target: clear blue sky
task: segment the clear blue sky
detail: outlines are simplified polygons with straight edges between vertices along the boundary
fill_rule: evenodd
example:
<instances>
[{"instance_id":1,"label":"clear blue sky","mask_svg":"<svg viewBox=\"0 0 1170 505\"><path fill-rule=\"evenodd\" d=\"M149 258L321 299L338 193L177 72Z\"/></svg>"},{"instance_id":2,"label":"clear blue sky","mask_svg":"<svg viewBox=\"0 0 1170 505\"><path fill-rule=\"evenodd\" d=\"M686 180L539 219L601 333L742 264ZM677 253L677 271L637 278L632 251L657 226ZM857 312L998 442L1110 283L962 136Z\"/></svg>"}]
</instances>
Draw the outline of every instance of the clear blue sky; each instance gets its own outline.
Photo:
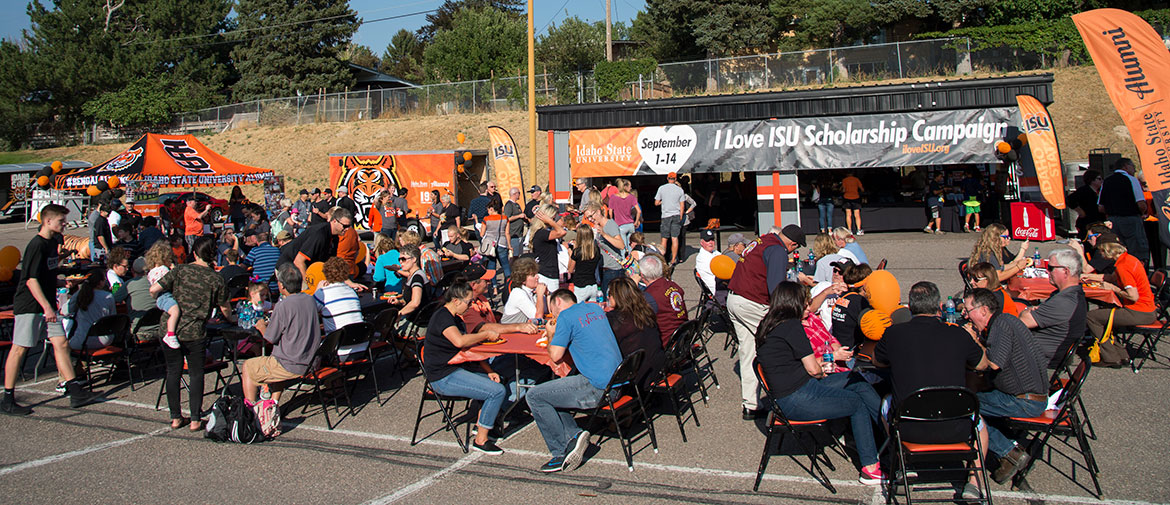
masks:
<instances>
[{"instance_id":1,"label":"clear blue sky","mask_svg":"<svg viewBox=\"0 0 1170 505\"><path fill-rule=\"evenodd\" d=\"M605 0L534 0L534 14L535 28L538 35L546 31L550 22L559 22L568 16L574 15L589 21L605 20ZM425 15L408 17L362 25L355 37L356 42L370 47L379 57L384 51L394 33L403 28L414 31L425 23ZM443 0L350 0L351 8L357 11L360 17L367 20L433 9L443 4ZM26 11L27 2L23 0L0 0L0 38L18 41L22 29L28 28L30 23ZM614 22L624 21L628 24L640 9L644 9L644 0L610 0ZM53 5L51 0L41 0L45 6Z\"/></svg>"}]
</instances>

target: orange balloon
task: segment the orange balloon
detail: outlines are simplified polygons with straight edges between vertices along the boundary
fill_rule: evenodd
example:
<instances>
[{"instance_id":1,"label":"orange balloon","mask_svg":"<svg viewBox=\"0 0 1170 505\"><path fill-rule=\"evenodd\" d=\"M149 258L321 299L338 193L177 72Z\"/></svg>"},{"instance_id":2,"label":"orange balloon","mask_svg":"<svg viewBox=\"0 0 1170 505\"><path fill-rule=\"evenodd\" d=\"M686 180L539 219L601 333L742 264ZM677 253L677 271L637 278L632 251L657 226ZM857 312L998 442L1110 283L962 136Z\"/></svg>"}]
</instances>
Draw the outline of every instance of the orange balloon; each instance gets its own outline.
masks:
<instances>
[{"instance_id":1,"label":"orange balloon","mask_svg":"<svg viewBox=\"0 0 1170 505\"><path fill-rule=\"evenodd\" d=\"M731 258L725 255L718 255L711 259L710 264L710 269L717 279L728 280L731 278L736 266L736 262Z\"/></svg>"},{"instance_id":2,"label":"orange balloon","mask_svg":"<svg viewBox=\"0 0 1170 505\"><path fill-rule=\"evenodd\" d=\"M50 181L48 176L39 176L36 181L39 186L44 187L48 186Z\"/></svg>"},{"instance_id":3,"label":"orange balloon","mask_svg":"<svg viewBox=\"0 0 1170 505\"><path fill-rule=\"evenodd\" d=\"M473 154L469 151L465 151L463 154L463 160L468 161L472 160Z\"/></svg>"},{"instance_id":4,"label":"orange balloon","mask_svg":"<svg viewBox=\"0 0 1170 505\"><path fill-rule=\"evenodd\" d=\"M107 183L110 188L115 188L119 187L120 183L120 179L116 176L112 176L108 178Z\"/></svg>"},{"instance_id":5,"label":"orange balloon","mask_svg":"<svg viewBox=\"0 0 1170 505\"><path fill-rule=\"evenodd\" d=\"M62 163L59 161L55 161L50 164L53 174L57 174L63 167Z\"/></svg>"},{"instance_id":6,"label":"orange balloon","mask_svg":"<svg viewBox=\"0 0 1170 505\"><path fill-rule=\"evenodd\" d=\"M97 186L92 185L88 187L86 191L89 196L98 196L101 192L102 191L97 188Z\"/></svg>"},{"instance_id":7,"label":"orange balloon","mask_svg":"<svg viewBox=\"0 0 1170 505\"><path fill-rule=\"evenodd\" d=\"M871 306L878 311L890 314L897 308L900 301L900 288L897 279L887 270L873 271L863 282L859 283L865 287L865 292Z\"/></svg>"},{"instance_id":8,"label":"orange balloon","mask_svg":"<svg viewBox=\"0 0 1170 505\"><path fill-rule=\"evenodd\" d=\"M465 172L464 166L460 165L456 167L457 172L461 174Z\"/></svg>"},{"instance_id":9,"label":"orange balloon","mask_svg":"<svg viewBox=\"0 0 1170 505\"><path fill-rule=\"evenodd\" d=\"M8 282L12 280L14 274L13 269L4 267L0 267L0 282Z\"/></svg>"},{"instance_id":10,"label":"orange balloon","mask_svg":"<svg viewBox=\"0 0 1170 505\"><path fill-rule=\"evenodd\" d=\"M464 133L460 132L461 133L458 133L456 137L457 141L461 144L465 143L466 139L466 135Z\"/></svg>"},{"instance_id":11,"label":"orange balloon","mask_svg":"<svg viewBox=\"0 0 1170 505\"><path fill-rule=\"evenodd\" d=\"M1028 138L1026 133L1020 133L1017 138L1020 141L1022 145L1026 145L1027 143Z\"/></svg>"},{"instance_id":12,"label":"orange balloon","mask_svg":"<svg viewBox=\"0 0 1170 505\"><path fill-rule=\"evenodd\" d=\"M311 295L315 293L317 287L320 282L325 280L323 269L324 263L322 262L316 262L309 265L306 269L304 280L304 287L303 292Z\"/></svg>"},{"instance_id":13,"label":"orange balloon","mask_svg":"<svg viewBox=\"0 0 1170 505\"><path fill-rule=\"evenodd\" d=\"M999 141L996 146L997 151L1003 154L1008 153L1011 149L1011 145L1006 141Z\"/></svg>"},{"instance_id":14,"label":"orange balloon","mask_svg":"<svg viewBox=\"0 0 1170 505\"><path fill-rule=\"evenodd\" d=\"M17 247L9 245L2 248L0 248L0 267L9 268L7 269L14 270L19 265L21 258L21 252Z\"/></svg>"}]
</instances>

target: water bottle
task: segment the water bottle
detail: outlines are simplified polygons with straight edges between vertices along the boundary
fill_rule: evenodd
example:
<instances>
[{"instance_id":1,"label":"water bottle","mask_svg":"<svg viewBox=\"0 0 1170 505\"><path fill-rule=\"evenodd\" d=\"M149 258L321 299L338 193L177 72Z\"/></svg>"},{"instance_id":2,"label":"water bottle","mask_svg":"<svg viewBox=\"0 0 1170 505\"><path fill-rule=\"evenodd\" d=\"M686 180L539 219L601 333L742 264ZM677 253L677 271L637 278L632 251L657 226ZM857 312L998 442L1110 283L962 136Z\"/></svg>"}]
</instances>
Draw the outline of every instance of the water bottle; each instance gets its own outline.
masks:
<instances>
[{"instance_id":1,"label":"water bottle","mask_svg":"<svg viewBox=\"0 0 1170 505\"><path fill-rule=\"evenodd\" d=\"M945 321L948 323L957 323L956 306L952 296L948 298L944 305L945 315Z\"/></svg>"},{"instance_id":2,"label":"water bottle","mask_svg":"<svg viewBox=\"0 0 1170 505\"><path fill-rule=\"evenodd\" d=\"M68 293L68 289L65 287L61 287L56 290L57 298L57 310L62 312L67 302L69 297Z\"/></svg>"},{"instance_id":3,"label":"water bottle","mask_svg":"<svg viewBox=\"0 0 1170 505\"><path fill-rule=\"evenodd\" d=\"M815 265L815 260L816 260L814 252L810 249L808 253L808 265L811 267Z\"/></svg>"},{"instance_id":4,"label":"water bottle","mask_svg":"<svg viewBox=\"0 0 1170 505\"><path fill-rule=\"evenodd\" d=\"M825 352L822 357L823 358L822 367L823 371L827 374L835 372L836 367L833 354L832 352Z\"/></svg>"},{"instance_id":5,"label":"water bottle","mask_svg":"<svg viewBox=\"0 0 1170 505\"><path fill-rule=\"evenodd\" d=\"M1033 258L1034 262L1035 265L1039 265L1041 258L1038 247L1035 247L1034 250Z\"/></svg>"}]
</instances>

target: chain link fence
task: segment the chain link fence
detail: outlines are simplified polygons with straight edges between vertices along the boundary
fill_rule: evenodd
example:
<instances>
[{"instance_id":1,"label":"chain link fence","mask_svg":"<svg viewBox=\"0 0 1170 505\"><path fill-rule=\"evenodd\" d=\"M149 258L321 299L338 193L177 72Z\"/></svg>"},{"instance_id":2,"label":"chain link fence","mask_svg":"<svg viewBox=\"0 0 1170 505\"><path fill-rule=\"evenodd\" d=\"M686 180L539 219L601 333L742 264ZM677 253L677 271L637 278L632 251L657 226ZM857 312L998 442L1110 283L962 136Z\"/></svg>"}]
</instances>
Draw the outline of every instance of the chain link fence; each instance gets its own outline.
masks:
<instances>
[{"instance_id":1,"label":"chain link fence","mask_svg":"<svg viewBox=\"0 0 1170 505\"><path fill-rule=\"evenodd\" d=\"M781 90L795 87L903 79L921 79L1051 68L1055 66L1089 64L1065 53L1055 56L1008 47L974 48L968 38L937 39L776 53L659 64L655 71L628 83L616 99L649 99L710 94ZM258 100L204 109L177 115L172 124L151 129L168 133L217 132L244 125L282 126L312 123L521 110L527 109L527 80L524 75L481 80L421 85L407 88L379 89ZM568 73L544 73L536 76L537 105L594 103L600 101L597 84L590 70ZM79 136L83 142L108 142L128 139L137 132L93 127ZM78 141L78 135L38 136L39 146Z\"/></svg>"}]
</instances>

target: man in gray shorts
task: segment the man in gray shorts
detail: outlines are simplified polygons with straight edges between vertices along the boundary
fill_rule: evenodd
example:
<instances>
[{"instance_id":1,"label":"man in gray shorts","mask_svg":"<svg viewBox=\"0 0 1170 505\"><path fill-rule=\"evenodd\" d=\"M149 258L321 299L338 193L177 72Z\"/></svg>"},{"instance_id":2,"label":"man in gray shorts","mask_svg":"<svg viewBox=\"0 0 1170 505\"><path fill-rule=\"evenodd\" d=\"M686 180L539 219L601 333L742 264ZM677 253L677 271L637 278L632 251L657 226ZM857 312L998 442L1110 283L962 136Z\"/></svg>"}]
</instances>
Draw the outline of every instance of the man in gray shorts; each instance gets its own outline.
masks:
<instances>
[{"instance_id":1,"label":"man in gray shorts","mask_svg":"<svg viewBox=\"0 0 1170 505\"><path fill-rule=\"evenodd\" d=\"M668 253L667 244L669 240L671 247L669 251L669 261L673 264L679 262L678 253L679 244L683 229L682 220L685 210L686 195L681 187L677 182L677 173L670 172L666 183L659 187L655 196L655 205L662 207L660 224L661 238L661 245L660 249L664 255Z\"/></svg>"},{"instance_id":2,"label":"man in gray shorts","mask_svg":"<svg viewBox=\"0 0 1170 505\"><path fill-rule=\"evenodd\" d=\"M41 210L41 227L38 234L31 239L25 250L21 266L21 277L14 298L14 321L13 344L5 365L5 391L0 404L0 413L15 415L26 415L32 412L31 408L18 405L14 398L15 387L22 362L29 348L39 345L47 335L51 341L59 375L65 382L65 387L73 407L80 407L92 402L96 396L85 391L76 378L68 344L59 315L56 310L56 295L58 250L68 211L64 206L49 204Z\"/></svg>"}]
</instances>

